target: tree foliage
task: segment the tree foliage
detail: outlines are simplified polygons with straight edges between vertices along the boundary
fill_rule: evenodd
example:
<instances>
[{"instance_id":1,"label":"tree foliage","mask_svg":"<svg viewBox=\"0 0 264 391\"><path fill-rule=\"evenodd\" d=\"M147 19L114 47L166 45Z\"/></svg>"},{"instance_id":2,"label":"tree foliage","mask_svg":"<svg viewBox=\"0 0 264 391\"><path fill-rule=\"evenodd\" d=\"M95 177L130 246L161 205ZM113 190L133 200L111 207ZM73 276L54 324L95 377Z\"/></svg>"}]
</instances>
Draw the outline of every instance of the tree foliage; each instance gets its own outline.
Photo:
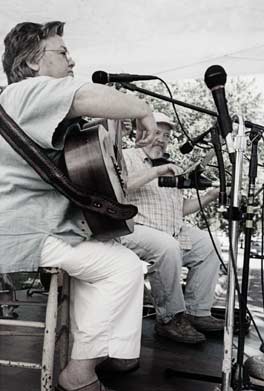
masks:
<instances>
[{"instance_id":1,"label":"tree foliage","mask_svg":"<svg viewBox=\"0 0 264 391\"><path fill-rule=\"evenodd\" d=\"M173 160L184 169L191 165L193 162L198 160L206 154L207 150L195 147L191 154L182 155L179 150L179 145L186 140L185 132L192 138L204 132L215 124L216 118L200 112L183 107L179 105L175 105L176 113L171 103L140 93L138 93L139 97L147 101L154 111L160 111L172 118L176 125L171 137L171 142L169 147L169 151ZM255 123L264 124L264 99L262 95L258 90L255 78L232 78L227 81L225 88L226 95L229 111L231 117L235 114L243 116L244 120L250 121ZM198 80L182 81L171 83L170 88L174 99L202 108L216 112L216 110L211 92L206 86L203 80ZM214 222L214 225L226 229L225 219L221 216L216 215L216 204L211 204L205 209L205 213L210 222ZM162 95L169 96L166 86L161 82L136 83L140 87L155 92ZM248 168L248 162L246 157L250 155L251 146L248 135L246 136L248 145L243 165L243 182L242 193L245 198L247 194ZM189 217L189 220L204 228L205 224L200 212ZM209 166L205 173L210 178L218 178L218 169ZM264 159L264 155L263 140L261 140L258 148L259 162L262 163ZM264 182L263 169L259 167L257 184L261 184ZM230 170L230 162L226 152L224 156L226 171ZM196 190L186 190L186 197L195 196ZM227 181L232 178L227 175ZM206 140L210 141L210 134ZM131 139L127 144L131 146ZM214 159L211 165L215 165Z\"/></svg>"}]
</instances>

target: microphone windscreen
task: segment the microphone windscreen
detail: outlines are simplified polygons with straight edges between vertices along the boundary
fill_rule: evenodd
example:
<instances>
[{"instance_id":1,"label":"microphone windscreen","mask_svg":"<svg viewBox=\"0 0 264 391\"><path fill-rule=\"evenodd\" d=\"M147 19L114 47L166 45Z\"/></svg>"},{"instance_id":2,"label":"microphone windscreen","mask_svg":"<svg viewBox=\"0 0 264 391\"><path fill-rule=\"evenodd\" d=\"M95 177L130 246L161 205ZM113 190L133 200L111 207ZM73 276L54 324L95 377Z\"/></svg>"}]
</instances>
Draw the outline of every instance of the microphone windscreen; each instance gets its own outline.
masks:
<instances>
[{"instance_id":1,"label":"microphone windscreen","mask_svg":"<svg viewBox=\"0 0 264 391\"><path fill-rule=\"evenodd\" d=\"M105 72L100 70L95 72L94 72L92 76L92 80L94 83L103 84L107 84L108 82L108 74Z\"/></svg>"},{"instance_id":2,"label":"microphone windscreen","mask_svg":"<svg viewBox=\"0 0 264 391\"><path fill-rule=\"evenodd\" d=\"M221 86L225 85L227 76L225 71L224 68L219 65L213 65L208 68L205 73L204 80L208 88L211 89L217 86L221 85Z\"/></svg>"},{"instance_id":3,"label":"microphone windscreen","mask_svg":"<svg viewBox=\"0 0 264 391\"><path fill-rule=\"evenodd\" d=\"M189 142L187 142L185 143L179 147L179 149L182 154L186 154L191 152L193 149L193 145Z\"/></svg>"}]
</instances>

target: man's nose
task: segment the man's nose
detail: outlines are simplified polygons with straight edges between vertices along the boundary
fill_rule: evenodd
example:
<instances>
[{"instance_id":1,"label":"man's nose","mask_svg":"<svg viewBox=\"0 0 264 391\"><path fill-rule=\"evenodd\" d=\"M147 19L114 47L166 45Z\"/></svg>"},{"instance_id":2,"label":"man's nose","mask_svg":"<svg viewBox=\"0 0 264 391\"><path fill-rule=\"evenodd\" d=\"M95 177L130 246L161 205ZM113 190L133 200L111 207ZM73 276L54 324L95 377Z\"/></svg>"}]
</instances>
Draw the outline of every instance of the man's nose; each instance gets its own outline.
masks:
<instances>
[{"instance_id":1,"label":"man's nose","mask_svg":"<svg viewBox=\"0 0 264 391\"><path fill-rule=\"evenodd\" d=\"M163 135L158 135L157 137L157 141L163 143L164 142L164 138Z\"/></svg>"},{"instance_id":2,"label":"man's nose","mask_svg":"<svg viewBox=\"0 0 264 391\"><path fill-rule=\"evenodd\" d=\"M73 68L75 66L75 62L71 56L69 54L68 56L68 62L70 67Z\"/></svg>"}]
</instances>

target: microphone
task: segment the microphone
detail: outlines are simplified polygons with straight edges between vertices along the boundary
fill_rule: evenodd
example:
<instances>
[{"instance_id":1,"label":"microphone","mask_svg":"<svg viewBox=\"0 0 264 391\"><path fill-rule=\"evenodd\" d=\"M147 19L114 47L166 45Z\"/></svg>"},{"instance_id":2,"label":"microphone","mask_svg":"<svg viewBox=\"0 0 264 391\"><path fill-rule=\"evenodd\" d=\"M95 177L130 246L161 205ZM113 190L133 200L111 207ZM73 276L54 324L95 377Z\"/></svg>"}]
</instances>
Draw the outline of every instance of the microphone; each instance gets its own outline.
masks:
<instances>
[{"instance_id":1,"label":"microphone","mask_svg":"<svg viewBox=\"0 0 264 391\"><path fill-rule=\"evenodd\" d=\"M180 175L176 177L177 176L162 176L158 177L158 186L161 187L172 187L180 189L189 189L194 188L198 190L204 190L210 187L219 187L219 182L215 182L200 174L201 173L192 172L187 179L184 176Z\"/></svg>"},{"instance_id":2,"label":"microphone","mask_svg":"<svg viewBox=\"0 0 264 391\"><path fill-rule=\"evenodd\" d=\"M204 137L211 131L211 127L210 129L203 133L199 135L192 139L190 139L180 146L179 149L182 154L186 154L192 151L195 145L203 141ZM205 141L204 143L206 143Z\"/></svg>"},{"instance_id":3,"label":"microphone","mask_svg":"<svg viewBox=\"0 0 264 391\"><path fill-rule=\"evenodd\" d=\"M220 127L221 135L225 140L230 157L230 161L234 161L234 156L235 150L233 145L232 134L232 122L228 112L227 101L225 95L225 90L224 86L226 82L226 73L223 67L219 65L213 65L207 69L205 73L204 80L208 88L211 90L213 97L218 113L218 119Z\"/></svg>"},{"instance_id":4,"label":"microphone","mask_svg":"<svg viewBox=\"0 0 264 391\"><path fill-rule=\"evenodd\" d=\"M158 79L158 77L157 76L147 75L140 75L124 73L115 74L109 73L100 70L95 72L94 72L92 76L92 81L95 83L103 84L112 83L117 83L138 81L151 80Z\"/></svg>"},{"instance_id":5,"label":"microphone","mask_svg":"<svg viewBox=\"0 0 264 391\"><path fill-rule=\"evenodd\" d=\"M211 149L203 158L194 163L184 171L181 175L182 176L186 176L195 171L197 173L202 173L206 168L208 164L212 159L215 155L215 153L214 149ZM169 154L164 154L163 156L159 158L151 159L152 165L153 167L167 164L172 163L176 164L172 161L168 160Z\"/></svg>"},{"instance_id":6,"label":"microphone","mask_svg":"<svg viewBox=\"0 0 264 391\"><path fill-rule=\"evenodd\" d=\"M193 164L180 175L176 176L158 176L158 186L163 187L172 187L182 189L186 189L195 188L199 190L204 190L209 187L219 187L219 182L213 181L202 175L201 174L206 168L208 164L215 155L215 151L212 149L200 160ZM168 164L173 162L168 160L169 155L166 154L159 158L151 159L153 167Z\"/></svg>"}]
</instances>

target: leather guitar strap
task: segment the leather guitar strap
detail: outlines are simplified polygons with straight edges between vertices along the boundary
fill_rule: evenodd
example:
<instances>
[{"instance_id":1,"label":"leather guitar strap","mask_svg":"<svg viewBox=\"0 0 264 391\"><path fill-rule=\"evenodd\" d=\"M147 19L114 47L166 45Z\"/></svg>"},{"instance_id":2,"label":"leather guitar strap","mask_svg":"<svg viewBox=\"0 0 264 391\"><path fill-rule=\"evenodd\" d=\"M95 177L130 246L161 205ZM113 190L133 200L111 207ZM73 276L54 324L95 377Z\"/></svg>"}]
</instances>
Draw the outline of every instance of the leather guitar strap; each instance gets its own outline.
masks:
<instances>
[{"instance_id":1,"label":"leather guitar strap","mask_svg":"<svg viewBox=\"0 0 264 391\"><path fill-rule=\"evenodd\" d=\"M77 206L112 218L118 220L128 220L135 216L137 209L134 205L126 204L121 204L100 194L90 193L85 192L70 180L58 166L44 153L44 149L42 148L31 139L5 111L0 104L0 134L21 157L35 170L44 181L52 185L57 190Z\"/></svg>"}]
</instances>

